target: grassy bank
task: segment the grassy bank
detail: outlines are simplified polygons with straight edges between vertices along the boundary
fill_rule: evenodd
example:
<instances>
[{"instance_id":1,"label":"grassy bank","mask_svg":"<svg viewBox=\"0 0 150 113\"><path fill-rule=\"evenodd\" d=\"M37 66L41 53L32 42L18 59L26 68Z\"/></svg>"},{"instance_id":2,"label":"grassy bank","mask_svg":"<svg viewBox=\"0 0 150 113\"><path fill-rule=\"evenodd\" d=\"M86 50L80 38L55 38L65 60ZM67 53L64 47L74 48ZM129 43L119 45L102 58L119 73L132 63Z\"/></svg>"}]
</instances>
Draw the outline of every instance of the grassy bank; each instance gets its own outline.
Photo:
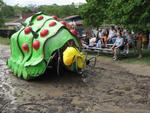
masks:
<instances>
[{"instance_id":1,"label":"grassy bank","mask_svg":"<svg viewBox=\"0 0 150 113\"><path fill-rule=\"evenodd\" d=\"M149 50L147 49L148 50L143 50L143 57L140 59L136 58L138 57L137 53L135 56L133 53L128 54L130 55L125 56L121 56L120 60L116 61L113 62L124 63L135 64L139 64L148 65L150 66L150 48ZM112 61L112 56L114 55L106 54L100 54L100 56L98 56L99 61L100 60L103 60Z\"/></svg>"},{"instance_id":2,"label":"grassy bank","mask_svg":"<svg viewBox=\"0 0 150 113\"><path fill-rule=\"evenodd\" d=\"M148 50L144 50L143 53L143 57L140 59L137 58L138 55L134 56L128 57L122 60L122 62L133 64L141 64L150 65L150 49Z\"/></svg>"},{"instance_id":3,"label":"grassy bank","mask_svg":"<svg viewBox=\"0 0 150 113\"><path fill-rule=\"evenodd\" d=\"M9 45L10 43L10 39L8 38L0 37L0 44Z\"/></svg>"}]
</instances>

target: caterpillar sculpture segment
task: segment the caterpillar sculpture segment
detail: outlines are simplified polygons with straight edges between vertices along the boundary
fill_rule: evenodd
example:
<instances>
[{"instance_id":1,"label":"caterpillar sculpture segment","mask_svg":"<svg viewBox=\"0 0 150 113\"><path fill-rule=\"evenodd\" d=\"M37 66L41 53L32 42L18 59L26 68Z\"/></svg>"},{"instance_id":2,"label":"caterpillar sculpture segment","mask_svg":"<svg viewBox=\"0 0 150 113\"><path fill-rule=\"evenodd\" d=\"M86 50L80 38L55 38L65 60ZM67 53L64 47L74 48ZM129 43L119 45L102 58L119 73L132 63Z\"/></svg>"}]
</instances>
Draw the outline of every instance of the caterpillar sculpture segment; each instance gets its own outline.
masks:
<instances>
[{"instance_id":1,"label":"caterpillar sculpture segment","mask_svg":"<svg viewBox=\"0 0 150 113\"><path fill-rule=\"evenodd\" d=\"M78 39L75 35L76 35L76 31L67 29L66 24L63 22L59 22L56 17L52 16L47 16L42 13L38 13L26 19L23 25L19 31L12 35L11 40L11 55L7 62L7 64L11 69L14 73L16 75L23 78L24 79L31 79L43 74L47 68L50 63L52 67L53 66L58 65L57 72L59 73L60 63L60 61L63 66L65 66L67 70L76 71L85 67L86 66L85 62L86 62L85 56L81 51L80 53L81 48L80 43Z\"/></svg>"}]
</instances>

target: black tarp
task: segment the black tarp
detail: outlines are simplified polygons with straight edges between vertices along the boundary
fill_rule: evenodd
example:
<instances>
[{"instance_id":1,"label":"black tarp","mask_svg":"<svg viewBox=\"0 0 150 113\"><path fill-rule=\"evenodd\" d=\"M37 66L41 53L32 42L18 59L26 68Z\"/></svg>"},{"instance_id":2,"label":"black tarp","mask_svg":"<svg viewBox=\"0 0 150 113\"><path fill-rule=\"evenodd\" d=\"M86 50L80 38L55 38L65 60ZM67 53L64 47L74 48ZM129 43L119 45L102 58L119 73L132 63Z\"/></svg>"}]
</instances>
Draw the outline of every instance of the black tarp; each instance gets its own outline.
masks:
<instances>
[{"instance_id":1,"label":"black tarp","mask_svg":"<svg viewBox=\"0 0 150 113\"><path fill-rule=\"evenodd\" d=\"M5 37L12 37L10 36L17 31L14 30L6 30L8 29L2 30L0 28L0 36Z\"/></svg>"}]
</instances>

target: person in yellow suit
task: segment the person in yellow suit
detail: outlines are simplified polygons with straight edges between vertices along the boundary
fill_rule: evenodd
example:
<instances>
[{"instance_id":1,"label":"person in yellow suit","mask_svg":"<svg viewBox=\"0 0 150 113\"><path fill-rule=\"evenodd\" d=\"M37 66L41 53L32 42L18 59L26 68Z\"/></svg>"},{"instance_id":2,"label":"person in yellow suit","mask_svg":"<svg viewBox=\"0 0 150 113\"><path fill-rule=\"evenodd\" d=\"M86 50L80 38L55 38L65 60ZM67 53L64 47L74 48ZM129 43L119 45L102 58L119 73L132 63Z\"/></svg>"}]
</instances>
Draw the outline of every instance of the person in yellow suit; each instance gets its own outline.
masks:
<instances>
[{"instance_id":1,"label":"person in yellow suit","mask_svg":"<svg viewBox=\"0 0 150 113\"><path fill-rule=\"evenodd\" d=\"M77 71L83 69L86 65L85 55L76 48L74 47L67 47L63 53L63 63L64 63L66 67L69 67L67 68L73 71Z\"/></svg>"}]
</instances>

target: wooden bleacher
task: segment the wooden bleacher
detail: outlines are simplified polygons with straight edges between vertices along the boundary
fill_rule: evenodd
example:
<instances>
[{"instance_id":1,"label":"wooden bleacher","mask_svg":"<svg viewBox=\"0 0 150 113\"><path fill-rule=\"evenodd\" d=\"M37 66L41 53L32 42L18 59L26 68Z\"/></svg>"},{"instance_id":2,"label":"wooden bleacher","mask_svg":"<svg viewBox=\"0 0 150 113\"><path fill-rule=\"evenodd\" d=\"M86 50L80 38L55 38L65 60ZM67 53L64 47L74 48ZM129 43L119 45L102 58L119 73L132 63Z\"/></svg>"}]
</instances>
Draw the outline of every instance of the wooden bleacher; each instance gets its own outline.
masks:
<instances>
[{"instance_id":1,"label":"wooden bleacher","mask_svg":"<svg viewBox=\"0 0 150 113\"><path fill-rule=\"evenodd\" d=\"M113 44L107 44L107 48L99 48L94 46L92 47L89 46L82 49L84 50L82 51L91 52L103 53L107 53L112 54L112 49L111 48Z\"/></svg>"}]
</instances>

